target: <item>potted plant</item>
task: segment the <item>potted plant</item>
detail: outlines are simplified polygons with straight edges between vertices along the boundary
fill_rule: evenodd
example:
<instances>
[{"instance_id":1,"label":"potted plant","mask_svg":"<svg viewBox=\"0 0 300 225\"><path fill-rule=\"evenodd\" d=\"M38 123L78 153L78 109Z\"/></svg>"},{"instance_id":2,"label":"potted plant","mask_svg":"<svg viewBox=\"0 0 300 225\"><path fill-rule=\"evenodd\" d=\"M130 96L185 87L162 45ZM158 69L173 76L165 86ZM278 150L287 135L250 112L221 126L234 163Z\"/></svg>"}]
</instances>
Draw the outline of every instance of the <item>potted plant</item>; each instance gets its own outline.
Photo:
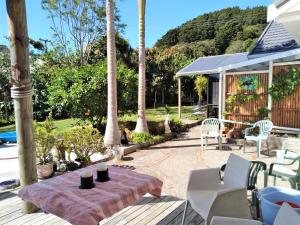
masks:
<instances>
[{"instance_id":1,"label":"potted plant","mask_svg":"<svg viewBox=\"0 0 300 225\"><path fill-rule=\"evenodd\" d=\"M96 153L100 153L103 154L106 150L106 149L103 144L103 138L99 131L97 129L90 127L92 126L79 127L80 126L70 129L64 133L64 143L69 156L68 158L70 159L70 155L72 151L76 156L76 161L80 162L81 167L84 167L91 164L91 156Z\"/></svg>"},{"instance_id":2,"label":"potted plant","mask_svg":"<svg viewBox=\"0 0 300 225\"><path fill-rule=\"evenodd\" d=\"M35 136L36 150L37 162L38 160L37 170L38 178L43 179L50 177L53 173L53 156L51 150L55 143L55 135L56 137L55 131L53 128L54 126L53 121L51 115L50 116L46 118L45 122L41 123L35 123Z\"/></svg>"}]
</instances>

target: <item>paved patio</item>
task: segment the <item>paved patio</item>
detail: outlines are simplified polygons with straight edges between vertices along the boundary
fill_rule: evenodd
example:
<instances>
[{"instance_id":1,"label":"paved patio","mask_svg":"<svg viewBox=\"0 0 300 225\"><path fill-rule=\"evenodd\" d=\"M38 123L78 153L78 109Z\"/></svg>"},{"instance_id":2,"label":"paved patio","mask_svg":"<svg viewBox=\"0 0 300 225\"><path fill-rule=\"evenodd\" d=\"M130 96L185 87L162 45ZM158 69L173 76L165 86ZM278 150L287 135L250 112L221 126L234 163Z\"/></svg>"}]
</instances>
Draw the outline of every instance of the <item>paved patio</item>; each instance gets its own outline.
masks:
<instances>
[{"instance_id":1,"label":"paved patio","mask_svg":"<svg viewBox=\"0 0 300 225\"><path fill-rule=\"evenodd\" d=\"M135 167L137 171L158 177L164 182L163 191L165 193L182 198L185 197L186 188L189 172L192 170L205 168L218 167L226 163L230 153L234 153L243 157L249 160L257 160L264 161L269 165L270 163L275 161L275 152L271 150L270 153L271 157L267 155L267 151L265 148L259 159L256 156L256 147L247 146L245 154L241 145L225 144L223 145L229 147L233 150L217 150L217 141L210 138L208 147L201 151L200 129L200 125L192 128L180 138L153 146L143 150L140 150L129 155L125 156L125 160L118 163ZM259 187L263 187L263 174L259 174ZM289 186L288 182L281 182L279 179L276 183L285 186ZM273 179L269 178L269 185L273 184Z\"/></svg>"},{"instance_id":2,"label":"paved patio","mask_svg":"<svg viewBox=\"0 0 300 225\"><path fill-rule=\"evenodd\" d=\"M244 154L241 145L224 144L232 149L230 150L217 150L215 145L216 141L212 139L209 143L208 147L202 152L199 136L200 125L190 129L190 131L184 134L179 138L132 153L126 156L123 161L118 162L119 165L128 165L134 167L136 171L155 176L161 179L164 183L163 189L164 197L159 200L149 196L145 196L136 204L123 210L112 217L105 220L99 224L158 224L162 225L171 224L180 224L183 210L183 200L185 196L187 181L190 170L214 167L218 167L225 163L230 153L234 153L251 160L257 160L256 156L255 147L248 146ZM23 215L20 210L21 204L21 200L16 196L16 192L8 192L0 194L0 224L68 224L67 222L53 215L47 215L41 212L29 215ZM188 224L196 224L203 225L203 221L201 217L191 209L189 209L188 216L189 219ZM260 159L268 164L275 161L275 155L273 151L270 157L262 154ZM263 187L263 175L259 175L259 187ZM278 181L280 185L289 186L287 182ZM108 163L114 164L112 161Z\"/></svg>"}]
</instances>

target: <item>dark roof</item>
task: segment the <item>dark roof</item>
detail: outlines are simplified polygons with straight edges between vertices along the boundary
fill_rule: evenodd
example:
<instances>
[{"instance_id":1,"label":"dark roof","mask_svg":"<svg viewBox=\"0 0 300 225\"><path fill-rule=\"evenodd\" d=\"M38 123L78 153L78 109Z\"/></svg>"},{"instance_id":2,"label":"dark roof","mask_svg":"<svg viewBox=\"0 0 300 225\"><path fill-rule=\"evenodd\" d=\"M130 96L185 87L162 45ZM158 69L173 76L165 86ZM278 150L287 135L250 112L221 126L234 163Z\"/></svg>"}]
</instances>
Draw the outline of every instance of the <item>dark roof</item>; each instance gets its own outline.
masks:
<instances>
[{"instance_id":1,"label":"dark roof","mask_svg":"<svg viewBox=\"0 0 300 225\"><path fill-rule=\"evenodd\" d=\"M262 54L266 54L289 50L294 49L299 47L297 43L292 36L284 27L284 26L274 21L271 21L266 28L256 43L252 50L249 54L250 57L255 55Z\"/></svg>"}]
</instances>

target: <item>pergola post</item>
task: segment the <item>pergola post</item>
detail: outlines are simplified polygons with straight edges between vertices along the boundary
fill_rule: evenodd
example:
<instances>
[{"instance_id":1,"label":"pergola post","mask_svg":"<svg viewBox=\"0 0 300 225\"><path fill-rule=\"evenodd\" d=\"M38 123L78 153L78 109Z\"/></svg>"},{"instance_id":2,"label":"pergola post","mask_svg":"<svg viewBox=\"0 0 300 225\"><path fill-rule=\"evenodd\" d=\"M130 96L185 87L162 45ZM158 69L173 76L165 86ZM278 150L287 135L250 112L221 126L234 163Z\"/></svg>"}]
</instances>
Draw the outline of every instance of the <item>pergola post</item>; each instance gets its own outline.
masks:
<instances>
[{"instance_id":1,"label":"pergola post","mask_svg":"<svg viewBox=\"0 0 300 225\"><path fill-rule=\"evenodd\" d=\"M219 99L218 113L218 117L221 121L223 112L223 105L222 107L223 103L223 80L224 82L223 75L224 77L223 70L219 75L219 97L218 95Z\"/></svg>"},{"instance_id":2,"label":"pergola post","mask_svg":"<svg viewBox=\"0 0 300 225\"><path fill-rule=\"evenodd\" d=\"M223 83L222 88L222 97L221 95L222 99L222 113L221 117L224 119L225 119L224 117L225 107L226 103L225 105L226 95L226 71L224 71L222 72L222 76L223 80L222 78Z\"/></svg>"},{"instance_id":3,"label":"pergola post","mask_svg":"<svg viewBox=\"0 0 300 225\"><path fill-rule=\"evenodd\" d=\"M7 11L8 15L8 21L10 44L11 66L12 73L11 82L12 82L11 95L14 100L15 119L17 136L17 143L19 163L19 170L21 186L29 185L33 183L37 182L36 163L36 155L34 139L33 119L32 98L32 84L29 69L29 51L28 46L29 40L27 30L26 10L25 5L25 0L6 0ZM22 207L23 213L31 213L37 210L36 206L30 203L24 201Z\"/></svg>"},{"instance_id":4,"label":"pergola post","mask_svg":"<svg viewBox=\"0 0 300 225\"><path fill-rule=\"evenodd\" d=\"M181 118L181 104L182 94L182 90L181 77L178 77L178 117Z\"/></svg>"},{"instance_id":5,"label":"pergola post","mask_svg":"<svg viewBox=\"0 0 300 225\"><path fill-rule=\"evenodd\" d=\"M269 61L269 66L268 81L268 90L270 90L271 86L272 88L273 78L273 61ZM269 111L268 116L271 121L272 118L272 111L271 113L272 107L272 97L269 92L268 97L268 109Z\"/></svg>"}]
</instances>

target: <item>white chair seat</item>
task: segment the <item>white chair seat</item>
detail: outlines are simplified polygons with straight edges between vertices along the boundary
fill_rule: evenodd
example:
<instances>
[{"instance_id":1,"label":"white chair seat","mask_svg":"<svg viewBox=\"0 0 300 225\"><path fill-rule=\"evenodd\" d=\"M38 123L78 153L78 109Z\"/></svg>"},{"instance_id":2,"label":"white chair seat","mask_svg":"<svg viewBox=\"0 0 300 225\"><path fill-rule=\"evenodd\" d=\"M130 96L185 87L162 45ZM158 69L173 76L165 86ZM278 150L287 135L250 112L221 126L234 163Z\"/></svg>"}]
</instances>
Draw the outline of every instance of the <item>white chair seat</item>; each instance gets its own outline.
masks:
<instances>
[{"instance_id":1,"label":"white chair seat","mask_svg":"<svg viewBox=\"0 0 300 225\"><path fill-rule=\"evenodd\" d=\"M215 138L221 135L219 133L215 133L211 132L207 134L205 134L205 133L201 135L204 137L213 137Z\"/></svg>"},{"instance_id":2,"label":"white chair seat","mask_svg":"<svg viewBox=\"0 0 300 225\"><path fill-rule=\"evenodd\" d=\"M288 203L284 203L280 208L278 213L277 214L276 219L275 217L274 225L299 225L300 223L300 216L298 212L287 204Z\"/></svg>"},{"instance_id":3,"label":"white chair seat","mask_svg":"<svg viewBox=\"0 0 300 225\"><path fill-rule=\"evenodd\" d=\"M286 151L286 155L285 153L284 158L289 159L295 159L300 156L300 154L295 152L288 151L287 153Z\"/></svg>"},{"instance_id":4,"label":"white chair seat","mask_svg":"<svg viewBox=\"0 0 300 225\"><path fill-rule=\"evenodd\" d=\"M266 140L267 138L267 137L253 136L245 136L245 138L247 141L251 141Z\"/></svg>"},{"instance_id":5,"label":"white chair seat","mask_svg":"<svg viewBox=\"0 0 300 225\"><path fill-rule=\"evenodd\" d=\"M187 199L190 203L193 209L201 215L206 218L208 217L209 210L208 212L207 207L207 205L210 205L214 198L214 195L215 191L198 191L194 190L196 191L188 191L187 194Z\"/></svg>"},{"instance_id":6,"label":"white chair seat","mask_svg":"<svg viewBox=\"0 0 300 225\"><path fill-rule=\"evenodd\" d=\"M280 165L276 165L276 163L273 167L272 174L278 175L279 176L288 177L292 177L296 176L297 173L294 171L286 167Z\"/></svg>"},{"instance_id":7,"label":"white chair seat","mask_svg":"<svg viewBox=\"0 0 300 225\"><path fill-rule=\"evenodd\" d=\"M215 216L215 218L214 216L210 225L262 225L262 223L260 221L244 219L235 218L227 217L223 217Z\"/></svg>"}]
</instances>

